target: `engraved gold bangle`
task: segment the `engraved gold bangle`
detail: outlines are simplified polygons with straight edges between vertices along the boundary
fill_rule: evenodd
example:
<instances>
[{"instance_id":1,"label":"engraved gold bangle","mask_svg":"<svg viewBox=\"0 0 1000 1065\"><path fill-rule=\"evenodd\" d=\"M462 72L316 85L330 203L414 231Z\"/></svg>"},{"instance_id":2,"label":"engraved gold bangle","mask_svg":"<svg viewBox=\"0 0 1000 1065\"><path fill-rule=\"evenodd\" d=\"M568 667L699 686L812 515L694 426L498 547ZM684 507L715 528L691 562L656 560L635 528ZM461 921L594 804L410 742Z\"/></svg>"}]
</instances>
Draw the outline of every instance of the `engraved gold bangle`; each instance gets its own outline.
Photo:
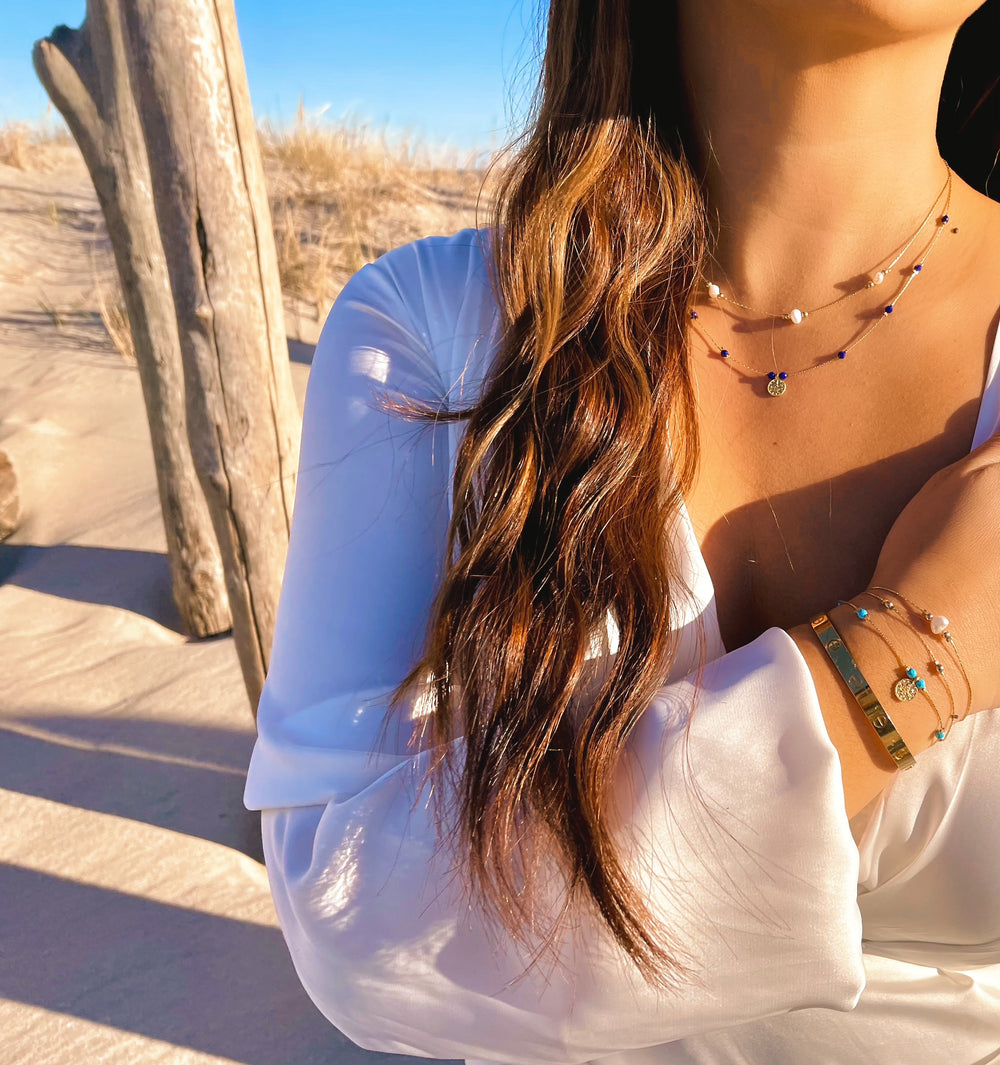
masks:
<instances>
[{"instance_id":1,"label":"engraved gold bangle","mask_svg":"<svg viewBox=\"0 0 1000 1065\"><path fill-rule=\"evenodd\" d=\"M810 619L811 626L863 712L898 769L907 769L915 765L915 760L889 716L878 700L847 647L828 615L824 613Z\"/></svg>"}]
</instances>

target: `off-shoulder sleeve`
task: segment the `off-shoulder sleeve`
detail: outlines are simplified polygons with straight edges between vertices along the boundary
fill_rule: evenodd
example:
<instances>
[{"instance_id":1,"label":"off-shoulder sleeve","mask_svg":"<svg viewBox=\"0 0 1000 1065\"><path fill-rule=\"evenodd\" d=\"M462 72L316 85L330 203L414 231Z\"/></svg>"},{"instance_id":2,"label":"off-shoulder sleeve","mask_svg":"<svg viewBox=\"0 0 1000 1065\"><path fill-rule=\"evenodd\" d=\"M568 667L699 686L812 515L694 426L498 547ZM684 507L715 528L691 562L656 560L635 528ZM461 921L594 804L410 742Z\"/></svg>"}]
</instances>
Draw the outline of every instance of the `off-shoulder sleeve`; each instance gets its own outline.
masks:
<instances>
[{"instance_id":1,"label":"off-shoulder sleeve","mask_svg":"<svg viewBox=\"0 0 1000 1065\"><path fill-rule=\"evenodd\" d=\"M811 676L793 640L778 628L707 665L689 729L682 726L694 692L693 676L663 686L630 741L621 839L632 869L698 977L672 993L655 992L644 982L592 915L581 911L558 942L558 957L536 963L468 899L455 856L436 844L432 810L423 781L427 755L410 755L395 729L380 735L388 694L416 660L442 566L454 441L446 426L413 426L378 409L372 394L389 391L438 399L454 387L454 367L427 307L455 291L454 320L463 321L462 292L475 251L453 240L405 246L355 275L336 301L316 351L307 391L297 498L269 675L258 710L259 734L247 781L246 803L263 811L264 849L277 911L299 978L319 1008L346 1035L369 1050L517 1063L574 1063L806 1007L852 1009L864 985L857 891L858 855L846 818L838 757L826 733Z\"/></svg>"}]
</instances>

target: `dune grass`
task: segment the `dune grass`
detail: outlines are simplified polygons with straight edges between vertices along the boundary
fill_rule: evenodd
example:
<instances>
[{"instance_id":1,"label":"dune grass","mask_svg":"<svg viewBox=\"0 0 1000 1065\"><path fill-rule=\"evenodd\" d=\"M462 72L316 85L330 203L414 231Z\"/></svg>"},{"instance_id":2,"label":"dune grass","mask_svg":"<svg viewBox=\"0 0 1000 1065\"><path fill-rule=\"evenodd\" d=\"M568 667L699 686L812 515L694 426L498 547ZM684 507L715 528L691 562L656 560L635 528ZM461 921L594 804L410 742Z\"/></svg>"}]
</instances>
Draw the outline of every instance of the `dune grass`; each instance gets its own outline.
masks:
<instances>
[{"instance_id":1,"label":"dune grass","mask_svg":"<svg viewBox=\"0 0 1000 1065\"><path fill-rule=\"evenodd\" d=\"M295 123L282 129L264 125L259 130L271 205L280 272L285 293L323 310L350 275L392 247L434 233L446 233L485 222L490 204L490 188L495 171L489 172L490 157L485 152L462 153L426 143L405 132L394 136L355 121L328 124L305 116L301 110Z\"/></svg>"},{"instance_id":2,"label":"dune grass","mask_svg":"<svg viewBox=\"0 0 1000 1065\"><path fill-rule=\"evenodd\" d=\"M75 144L67 130L60 126L55 126L48 122L33 124L22 122L7 122L0 125L0 164L23 170L51 170L57 168L69 156L76 152Z\"/></svg>"},{"instance_id":3,"label":"dune grass","mask_svg":"<svg viewBox=\"0 0 1000 1065\"><path fill-rule=\"evenodd\" d=\"M350 118L327 122L321 113L308 115L301 106L295 121L282 127L261 122L258 129L271 209L279 269L292 334L297 332L295 321L321 322L344 282L362 266L393 247L430 234L449 233L468 226L486 224L500 157L487 150L463 153L454 148L430 143L407 132L393 133ZM63 127L49 124L8 123L0 126L0 164L28 171L83 166L75 143ZM133 354L118 286L96 290L100 315L116 348L131 362Z\"/></svg>"}]
</instances>

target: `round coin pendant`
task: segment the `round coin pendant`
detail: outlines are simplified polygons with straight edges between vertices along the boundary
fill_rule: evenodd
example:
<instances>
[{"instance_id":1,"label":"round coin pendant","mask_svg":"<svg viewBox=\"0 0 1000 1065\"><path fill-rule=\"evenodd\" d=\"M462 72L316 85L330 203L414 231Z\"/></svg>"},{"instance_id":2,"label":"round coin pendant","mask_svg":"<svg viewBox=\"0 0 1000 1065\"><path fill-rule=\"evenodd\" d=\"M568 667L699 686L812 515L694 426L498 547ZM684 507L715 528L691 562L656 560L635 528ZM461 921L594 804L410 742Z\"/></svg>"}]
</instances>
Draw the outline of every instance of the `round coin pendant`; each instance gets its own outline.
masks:
<instances>
[{"instance_id":1,"label":"round coin pendant","mask_svg":"<svg viewBox=\"0 0 1000 1065\"><path fill-rule=\"evenodd\" d=\"M768 381L767 390L771 396L779 396L785 393L787 386L786 381L776 377Z\"/></svg>"},{"instance_id":2,"label":"round coin pendant","mask_svg":"<svg viewBox=\"0 0 1000 1065\"><path fill-rule=\"evenodd\" d=\"M908 677L903 677L896 682L893 689L896 698L901 701L909 701L916 697L918 693L918 688L912 679Z\"/></svg>"}]
</instances>

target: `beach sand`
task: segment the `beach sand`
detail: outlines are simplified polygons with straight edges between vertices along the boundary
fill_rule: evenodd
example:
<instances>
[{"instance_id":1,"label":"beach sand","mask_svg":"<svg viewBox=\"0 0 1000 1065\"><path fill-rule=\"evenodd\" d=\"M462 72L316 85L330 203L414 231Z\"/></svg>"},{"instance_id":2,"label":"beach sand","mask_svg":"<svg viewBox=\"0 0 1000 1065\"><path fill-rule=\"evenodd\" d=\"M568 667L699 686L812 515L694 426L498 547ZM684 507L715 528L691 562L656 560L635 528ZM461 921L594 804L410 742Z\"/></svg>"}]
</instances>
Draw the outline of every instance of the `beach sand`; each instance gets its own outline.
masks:
<instances>
[{"instance_id":1,"label":"beach sand","mask_svg":"<svg viewBox=\"0 0 1000 1065\"><path fill-rule=\"evenodd\" d=\"M137 370L111 344L96 309L96 291L113 270L98 205L80 162L49 172L24 172L0 165L0 439L18 472L22 509L21 527L0 548L0 1060L5 1065L70 1065L239 1062L248 1065L353 1065L414 1060L360 1051L321 1017L298 984L275 918L260 853L259 822L241 804L254 730L231 636L192 642L182 634L172 597L150 446ZM309 346L293 345L292 375L300 404L308 374Z\"/></svg>"}]
</instances>

